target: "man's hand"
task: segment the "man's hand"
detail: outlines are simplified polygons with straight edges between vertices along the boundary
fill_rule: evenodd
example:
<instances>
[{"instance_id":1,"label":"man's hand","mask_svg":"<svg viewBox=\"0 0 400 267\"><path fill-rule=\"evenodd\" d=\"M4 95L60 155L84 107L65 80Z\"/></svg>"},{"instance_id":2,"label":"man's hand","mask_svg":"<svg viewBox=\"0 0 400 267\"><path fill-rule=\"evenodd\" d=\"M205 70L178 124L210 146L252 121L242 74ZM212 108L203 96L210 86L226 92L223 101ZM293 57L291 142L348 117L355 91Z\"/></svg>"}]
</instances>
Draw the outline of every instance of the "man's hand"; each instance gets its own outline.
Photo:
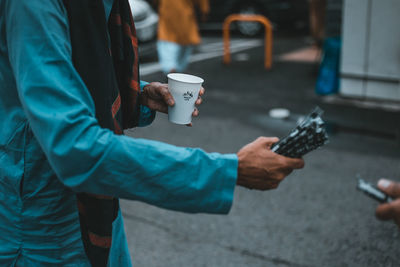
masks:
<instances>
[{"instance_id":1,"label":"man's hand","mask_svg":"<svg viewBox=\"0 0 400 267\"><path fill-rule=\"evenodd\" d=\"M379 205L376 210L376 215L378 219L385 220L393 220L400 228L400 183L396 183L396 182L384 179L380 179L378 182L378 188L390 196L394 199L392 202Z\"/></svg>"},{"instance_id":2,"label":"man's hand","mask_svg":"<svg viewBox=\"0 0 400 267\"><path fill-rule=\"evenodd\" d=\"M280 182L295 169L299 169L304 167L304 163L303 159L296 159L285 157L275 153L270 150L271 145L279 141L279 139L277 138L260 137L253 142L243 147L237 154L239 159L238 176L237 184L252 189L266 190L277 188Z\"/></svg>"},{"instance_id":3,"label":"man's hand","mask_svg":"<svg viewBox=\"0 0 400 267\"><path fill-rule=\"evenodd\" d=\"M140 95L140 103L148 107L152 110L161 112L168 113L168 106L173 106L175 103L173 97L170 92L168 88L168 84L164 84L157 82L153 82L143 87L143 91ZM201 97L205 92L204 88L201 88L200 93L199 91L199 96L195 103L197 105L199 105L203 102ZM196 108L192 115L194 116L198 116L200 111Z\"/></svg>"}]
</instances>

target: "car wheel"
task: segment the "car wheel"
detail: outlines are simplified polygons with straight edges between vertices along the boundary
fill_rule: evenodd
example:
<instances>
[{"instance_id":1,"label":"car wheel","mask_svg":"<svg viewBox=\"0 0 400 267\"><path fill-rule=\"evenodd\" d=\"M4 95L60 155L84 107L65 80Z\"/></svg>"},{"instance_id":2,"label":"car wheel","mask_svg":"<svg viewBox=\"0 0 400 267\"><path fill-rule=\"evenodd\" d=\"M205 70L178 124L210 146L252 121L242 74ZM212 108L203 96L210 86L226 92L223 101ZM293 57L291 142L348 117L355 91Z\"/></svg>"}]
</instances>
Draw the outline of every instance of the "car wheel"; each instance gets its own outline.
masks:
<instances>
[{"instance_id":1,"label":"car wheel","mask_svg":"<svg viewBox=\"0 0 400 267\"><path fill-rule=\"evenodd\" d=\"M242 34L249 37L257 36L255 35L259 34L262 29L262 25L260 23L256 22L237 22L237 28L241 34ZM258 4L254 2L248 2L250 3L246 3L239 6L237 13L243 15L259 15L263 13L262 10Z\"/></svg>"}]
</instances>

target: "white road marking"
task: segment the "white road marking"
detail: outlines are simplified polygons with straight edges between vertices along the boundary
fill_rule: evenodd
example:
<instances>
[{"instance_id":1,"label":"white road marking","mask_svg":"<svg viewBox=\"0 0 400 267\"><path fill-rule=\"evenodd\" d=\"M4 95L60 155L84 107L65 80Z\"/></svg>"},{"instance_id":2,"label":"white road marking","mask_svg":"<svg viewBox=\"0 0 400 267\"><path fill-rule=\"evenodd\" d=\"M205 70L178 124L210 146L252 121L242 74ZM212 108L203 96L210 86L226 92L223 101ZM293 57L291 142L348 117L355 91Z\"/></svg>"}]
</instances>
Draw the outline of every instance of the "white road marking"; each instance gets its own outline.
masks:
<instances>
[{"instance_id":1,"label":"white road marking","mask_svg":"<svg viewBox=\"0 0 400 267\"><path fill-rule=\"evenodd\" d=\"M219 42L210 43L199 46L198 50L200 53L193 54L191 57L190 62L198 62L206 60L223 56L223 41L217 41ZM253 48L261 46L265 43L260 39L253 40L243 39L237 39L235 40L231 40L230 45L230 50L231 54L239 52ZM162 71L158 62L152 62L150 63L140 64L140 72L142 76L147 75Z\"/></svg>"}]
</instances>

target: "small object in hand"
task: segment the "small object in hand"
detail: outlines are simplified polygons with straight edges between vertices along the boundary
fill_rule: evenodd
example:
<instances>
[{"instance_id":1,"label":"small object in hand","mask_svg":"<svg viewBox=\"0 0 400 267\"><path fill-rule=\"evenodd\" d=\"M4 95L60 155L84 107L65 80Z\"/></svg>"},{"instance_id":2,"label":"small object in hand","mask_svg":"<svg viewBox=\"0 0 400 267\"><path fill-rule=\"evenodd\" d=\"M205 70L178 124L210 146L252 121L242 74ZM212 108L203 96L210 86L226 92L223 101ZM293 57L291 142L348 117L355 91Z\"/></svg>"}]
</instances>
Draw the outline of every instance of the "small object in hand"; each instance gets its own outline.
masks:
<instances>
[{"instance_id":1,"label":"small object in hand","mask_svg":"<svg viewBox=\"0 0 400 267\"><path fill-rule=\"evenodd\" d=\"M358 178L358 182L357 189L365 193L365 194L381 203L388 203L394 200L389 196L376 187L360 178Z\"/></svg>"},{"instance_id":2,"label":"small object in hand","mask_svg":"<svg viewBox=\"0 0 400 267\"><path fill-rule=\"evenodd\" d=\"M297 126L297 127L290 132L288 136L282 139L271 147L271 150L275 152L284 156L295 158L300 158L311 151L316 149L322 146L328 142L328 136L325 128L325 124L321 117L323 111L319 107L315 107L313 111L301 122Z\"/></svg>"}]
</instances>

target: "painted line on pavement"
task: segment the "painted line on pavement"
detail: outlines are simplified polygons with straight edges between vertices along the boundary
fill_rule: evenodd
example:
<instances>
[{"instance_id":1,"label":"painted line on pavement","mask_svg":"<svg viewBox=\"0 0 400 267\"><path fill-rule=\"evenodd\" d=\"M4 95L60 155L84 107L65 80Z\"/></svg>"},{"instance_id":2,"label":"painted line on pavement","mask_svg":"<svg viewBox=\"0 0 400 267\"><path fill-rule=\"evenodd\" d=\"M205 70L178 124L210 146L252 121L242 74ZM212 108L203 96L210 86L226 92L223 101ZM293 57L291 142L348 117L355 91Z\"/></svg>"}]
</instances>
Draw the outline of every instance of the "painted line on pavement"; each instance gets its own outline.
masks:
<instances>
[{"instance_id":1,"label":"painted line on pavement","mask_svg":"<svg viewBox=\"0 0 400 267\"><path fill-rule=\"evenodd\" d=\"M199 50L202 51L213 48L216 49L215 51L200 53L192 55L190 61L191 63L198 62L206 60L223 56L223 45L222 41L214 43L207 44L200 46ZM263 40L232 40L231 43L230 50L231 54L243 51L253 48L258 47L263 45ZM145 75L149 75L161 71L160 66L158 62L154 62L150 63L140 64L140 74L144 76Z\"/></svg>"}]
</instances>

